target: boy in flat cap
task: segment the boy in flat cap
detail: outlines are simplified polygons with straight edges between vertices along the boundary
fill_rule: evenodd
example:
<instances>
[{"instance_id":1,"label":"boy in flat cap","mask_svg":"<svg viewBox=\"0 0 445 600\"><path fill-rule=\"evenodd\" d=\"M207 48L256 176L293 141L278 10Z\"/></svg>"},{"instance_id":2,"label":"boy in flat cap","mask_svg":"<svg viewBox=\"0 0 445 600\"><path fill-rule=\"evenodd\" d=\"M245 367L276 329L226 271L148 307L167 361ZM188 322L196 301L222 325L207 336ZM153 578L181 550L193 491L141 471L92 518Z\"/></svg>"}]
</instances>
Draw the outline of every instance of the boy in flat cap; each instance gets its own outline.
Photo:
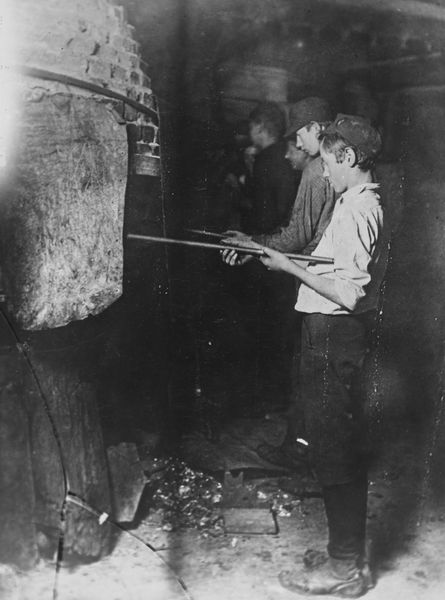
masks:
<instances>
[{"instance_id":1,"label":"boy in flat cap","mask_svg":"<svg viewBox=\"0 0 445 600\"><path fill-rule=\"evenodd\" d=\"M380 134L364 118L338 114L335 121L322 133L320 150L325 174L340 197L336 202L331 220L313 254L333 258L333 264L310 265L305 269L278 252L264 247L262 262L269 269L287 272L301 281L295 308L303 314L301 366L301 381L306 429L309 443L309 459L322 487L329 532L328 553L318 566L302 567L294 572L282 572L279 577L283 586L298 593L338 595L344 597L359 597L371 586L363 568L367 506L367 474L365 445L366 433L363 402L360 392L360 376L368 349L369 333L375 317L381 284L387 263L388 238L383 226L383 213L378 191L378 184L374 183L371 170L381 149Z\"/></svg>"},{"instance_id":2,"label":"boy in flat cap","mask_svg":"<svg viewBox=\"0 0 445 600\"><path fill-rule=\"evenodd\" d=\"M309 164L304 169L288 225L279 228L272 233L247 236L239 232L231 232L235 236L228 239L231 243L251 246L253 241L281 252L301 252L309 255L317 245L330 220L335 200L335 192L329 181L323 175L323 169L320 155L320 134L332 119L332 112L326 100L316 96L303 99L292 106L289 112L289 125L285 134L289 145L304 151L310 159ZM305 452L305 446L300 446L295 440L304 436L299 395L293 388L287 431L281 446L277 447L264 443L256 450L260 456L272 463L293 467L298 467ZM247 262L249 258L233 253L226 253L224 261L233 266ZM288 148L288 159L293 148Z\"/></svg>"}]
</instances>

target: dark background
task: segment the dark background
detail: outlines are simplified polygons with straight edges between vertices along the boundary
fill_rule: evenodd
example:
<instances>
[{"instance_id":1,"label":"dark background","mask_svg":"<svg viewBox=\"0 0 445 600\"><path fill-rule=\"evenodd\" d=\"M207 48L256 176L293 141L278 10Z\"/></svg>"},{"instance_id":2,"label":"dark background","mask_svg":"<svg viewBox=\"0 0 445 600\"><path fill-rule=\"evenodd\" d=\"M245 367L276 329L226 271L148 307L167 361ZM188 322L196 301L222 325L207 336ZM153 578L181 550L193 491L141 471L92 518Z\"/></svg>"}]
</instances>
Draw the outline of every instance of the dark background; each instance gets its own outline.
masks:
<instances>
[{"instance_id":1,"label":"dark background","mask_svg":"<svg viewBox=\"0 0 445 600\"><path fill-rule=\"evenodd\" d=\"M252 2L193 0L186 2L127 2L129 20L136 26L136 35L162 109L166 231L180 234L183 223L218 228L225 227L224 216L217 201L218 172L215 167L234 126L269 89L245 84L251 65L265 67L281 87L283 71L287 77L287 103L291 103L311 93L326 97L337 111L366 113L383 127L385 144L382 162L396 173L395 187L401 174L404 188L403 207L389 201L396 225L384 297L377 390L374 403L384 405L385 418L414 420L429 425L441 387L443 267L443 141L445 73L442 51L445 8L440 2L417 4L415 11L402 1L375 6L373 2L294 2L285 0ZM185 329L196 331L187 303L205 310L205 291L214 286L227 290L227 275L215 258L182 251L170 253L170 309ZM185 334L173 343L173 352L192 342Z\"/></svg>"}]
</instances>

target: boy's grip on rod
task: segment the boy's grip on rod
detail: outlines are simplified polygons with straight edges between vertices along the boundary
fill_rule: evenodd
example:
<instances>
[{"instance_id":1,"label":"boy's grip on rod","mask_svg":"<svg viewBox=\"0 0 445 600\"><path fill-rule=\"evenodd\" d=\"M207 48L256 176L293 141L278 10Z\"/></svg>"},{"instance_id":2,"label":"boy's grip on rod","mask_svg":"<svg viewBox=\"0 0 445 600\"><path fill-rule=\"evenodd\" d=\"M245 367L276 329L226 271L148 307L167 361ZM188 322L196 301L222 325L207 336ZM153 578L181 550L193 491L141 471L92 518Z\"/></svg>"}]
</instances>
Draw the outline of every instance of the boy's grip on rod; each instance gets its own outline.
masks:
<instances>
[{"instance_id":1,"label":"boy's grip on rod","mask_svg":"<svg viewBox=\"0 0 445 600\"><path fill-rule=\"evenodd\" d=\"M241 246L233 244L219 244L207 242L201 242L171 238L134 234L127 234L127 239L147 242L162 243L174 245L178 245L211 249L224 250L234 250L240 253L256 256L264 256L266 252L261 248ZM305 261L309 263L316 263L331 264L334 262L332 258L309 255L288 253L284 256L292 260L298 260Z\"/></svg>"}]
</instances>

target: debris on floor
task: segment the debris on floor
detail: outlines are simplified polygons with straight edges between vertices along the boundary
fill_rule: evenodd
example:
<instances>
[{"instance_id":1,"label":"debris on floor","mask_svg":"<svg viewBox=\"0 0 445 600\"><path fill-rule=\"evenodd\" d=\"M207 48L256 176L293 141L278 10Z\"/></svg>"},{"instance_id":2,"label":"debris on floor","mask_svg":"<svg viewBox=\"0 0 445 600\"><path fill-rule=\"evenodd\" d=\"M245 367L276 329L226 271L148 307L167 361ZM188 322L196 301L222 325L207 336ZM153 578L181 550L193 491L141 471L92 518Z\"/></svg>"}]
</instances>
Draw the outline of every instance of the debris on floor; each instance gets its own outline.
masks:
<instances>
[{"instance_id":1,"label":"debris on floor","mask_svg":"<svg viewBox=\"0 0 445 600\"><path fill-rule=\"evenodd\" d=\"M163 528L166 532L186 527L192 527L201 530L213 530L217 532L221 529L219 523L221 516L219 508L222 498L222 485L213 477L192 469L185 462L172 458L166 463L165 468L151 476L149 486L152 491L151 499L147 497L150 511L159 511L162 515Z\"/></svg>"},{"instance_id":2,"label":"debris on floor","mask_svg":"<svg viewBox=\"0 0 445 600\"><path fill-rule=\"evenodd\" d=\"M320 498L319 486L309 472L291 473L285 469L270 465L255 454L255 448L263 442L278 443L284 432L285 421L281 418L276 420L240 419L233 421L225 427L218 442L212 442L197 433L188 436L184 443L185 452L183 460L172 457L164 458L147 456L141 460L148 480L147 491L144 495L139 511L139 517L159 536L159 527L164 533L190 528L199 530L204 536L224 534L224 517L228 509L252 510L252 517L267 514L267 533L275 527L273 515L288 517L295 509L299 509L303 498Z\"/></svg>"}]
</instances>

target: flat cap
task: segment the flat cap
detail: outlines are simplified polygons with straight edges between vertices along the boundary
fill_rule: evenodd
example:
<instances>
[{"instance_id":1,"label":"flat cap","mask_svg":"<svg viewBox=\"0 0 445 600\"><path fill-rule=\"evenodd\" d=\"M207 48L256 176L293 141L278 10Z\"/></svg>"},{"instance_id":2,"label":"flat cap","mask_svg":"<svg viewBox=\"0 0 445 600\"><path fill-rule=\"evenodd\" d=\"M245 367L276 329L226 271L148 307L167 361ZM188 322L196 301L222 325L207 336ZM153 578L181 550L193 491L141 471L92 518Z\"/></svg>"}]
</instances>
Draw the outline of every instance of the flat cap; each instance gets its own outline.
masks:
<instances>
[{"instance_id":1,"label":"flat cap","mask_svg":"<svg viewBox=\"0 0 445 600\"><path fill-rule=\"evenodd\" d=\"M382 139L380 134L376 128L372 126L369 120L363 117L343 114L338 114L333 122L326 128L324 134L336 133L342 136L344 140L357 148L368 157L375 157L380 153L382 146Z\"/></svg>"},{"instance_id":2,"label":"flat cap","mask_svg":"<svg viewBox=\"0 0 445 600\"><path fill-rule=\"evenodd\" d=\"M323 98L314 96L315 97L308 97L292 105L289 111L289 125L284 137L290 137L303 127L311 122L327 122L332 120L332 112L327 101Z\"/></svg>"}]
</instances>

